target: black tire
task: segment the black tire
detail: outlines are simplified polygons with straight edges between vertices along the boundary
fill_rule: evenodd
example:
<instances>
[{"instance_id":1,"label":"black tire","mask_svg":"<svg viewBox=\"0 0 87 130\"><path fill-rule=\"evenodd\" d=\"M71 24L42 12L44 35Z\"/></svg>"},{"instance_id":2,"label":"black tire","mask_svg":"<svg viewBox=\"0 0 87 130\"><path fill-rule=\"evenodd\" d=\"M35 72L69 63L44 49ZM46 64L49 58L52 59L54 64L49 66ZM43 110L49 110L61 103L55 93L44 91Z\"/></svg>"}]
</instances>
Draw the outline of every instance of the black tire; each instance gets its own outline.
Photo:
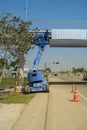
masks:
<instances>
[{"instance_id":1,"label":"black tire","mask_svg":"<svg viewBox=\"0 0 87 130\"><path fill-rule=\"evenodd\" d=\"M49 85L46 85L46 92L49 92Z\"/></svg>"},{"instance_id":2,"label":"black tire","mask_svg":"<svg viewBox=\"0 0 87 130\"><path fill-rule=\"evenodd\" d=\"M22 91L24 94L28 94L31 93L30 88L27 84L26 86L23 86Z\"/></svg>"}]
</instances>

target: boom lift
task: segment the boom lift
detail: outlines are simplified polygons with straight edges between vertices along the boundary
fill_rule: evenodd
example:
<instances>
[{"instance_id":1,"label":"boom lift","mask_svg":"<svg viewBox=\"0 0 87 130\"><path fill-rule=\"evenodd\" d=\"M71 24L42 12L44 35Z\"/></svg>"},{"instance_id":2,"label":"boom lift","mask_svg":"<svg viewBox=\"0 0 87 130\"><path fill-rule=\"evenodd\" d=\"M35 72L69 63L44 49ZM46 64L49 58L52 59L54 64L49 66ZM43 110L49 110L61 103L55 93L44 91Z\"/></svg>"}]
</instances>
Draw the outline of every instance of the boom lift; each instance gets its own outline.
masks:
<instances>
[{"instance_id":1,"label":"boom lift","mask_svg":"<svg viewBox=\"0 0 87 130\"><path fill-rule=\"evenodd\" d=\"M76 29L78 30L72 29L65 29L67 30L63 29L64 30L58 29L53 29L52 32L51 36L52 38L49 43L49 35L50 35L47 29L45 33L45 34L38 33L35 37L34 40L34 44L38 46L39 50L37 54L36 58L33 65L33 69L32 71L28 73L29 86L28 87L28 92L48 91L49 90L48 85L48 84L47 80L44 80L44 74L43 72L38 70L38 67L41 57L42 54L46 45L50 45L52 47L87 47L87 40L86 33L87 35L87 30L82 30ZM77 35L77 39L76 37Z\"/></svg>"},{"instance_id":2,"label":"boom lift","mask_svg":"<svg viewBox=\"0 0 87 130\"><path fill-rule=\"evenodd\" d=\"M44 35L42 34L38 34L36 35L34 40L35 40L34 44L37 45L39 49L36 57L33 64L33 70L30 72L28 74L29 87L28 91L29 93L32 92L44 91L47 92L49 91L48 85L48 81L44 79L44 73L43 72L38 70L39 63L43 52L46 45L48 45L48 40L47 42L44 38Z\"/></svg>"}]
</instances>

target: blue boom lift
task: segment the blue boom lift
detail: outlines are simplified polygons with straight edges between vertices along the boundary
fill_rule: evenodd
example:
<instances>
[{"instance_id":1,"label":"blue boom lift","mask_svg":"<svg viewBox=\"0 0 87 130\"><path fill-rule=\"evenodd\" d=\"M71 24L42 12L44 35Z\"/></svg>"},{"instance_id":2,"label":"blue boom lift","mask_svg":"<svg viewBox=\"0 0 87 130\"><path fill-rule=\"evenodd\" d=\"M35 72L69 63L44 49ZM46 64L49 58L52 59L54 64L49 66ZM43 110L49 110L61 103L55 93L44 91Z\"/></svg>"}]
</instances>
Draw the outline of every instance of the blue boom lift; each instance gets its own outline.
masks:
<instances>
[{"instance_id":1,"label":"blue boom lift","mask_svg":"<svg viewBox=\"0 0 87 130\"><path fill-rule=\"evenodd\" d=\"M28 90L29 93L34 92L40 92L38 91L43 92L41 91L45 92L49 92L49 90L48 81L44 79L44 73L43 72L38 70L38 66L43 52L46 45L48 45L48 40L45 39L43 34L38 34L35 36L34 43L34 44L38 46L39 50L36 57L34 62L33 65L33 70L32 71L28 73L28 79L29 83Z\"/></svg>"},{"instance_id":2,"label":"blue boom lift","mask_svg":"<svg viewBox=\"0 0 87 130\"><path fill-rule=\"evenodd\" d=\"M38 70L38 66L41 58L42 53L44 50L45 46L49 44L52 47L87 47L87 39L85 35L86 33L83 33L83 30L79 33L79 30L75 31L77 30L73 30L73 33L74 31L76 35L74 35L74 32L72 35L72 30L67 30L67 28L65 33L65 30L62 34L61 32L60 30L53 30L52 33L52 38L49 43L49 35L50 35L47 29L46 32L43 34L38 34L35 36L34 43L36 45L39 47L39 51L38 52L35 60L34 63L32 72L29 72L28 74L29 86L26 88L28 88L28 92L48 91L49 90L48 88L48 84L47 80L44 80L44 76L43 72ZM70 34L70 38L68 37L69 35L67 34ZM82 38L80 38L80 37L82 33ZM84 30L84 32L86 32L86 30ZM77 34L77 38L76 40L76 36ZM59 36L60 36L62 37L60 38ZM79 35L79 40L78 38ZM83 38L84 35L84 40ZM62 35L58 35L60 34ZM56 38L55 36L56 34ZM67 35L64 35L65 34Z\"/></svg>"}]
</instances>

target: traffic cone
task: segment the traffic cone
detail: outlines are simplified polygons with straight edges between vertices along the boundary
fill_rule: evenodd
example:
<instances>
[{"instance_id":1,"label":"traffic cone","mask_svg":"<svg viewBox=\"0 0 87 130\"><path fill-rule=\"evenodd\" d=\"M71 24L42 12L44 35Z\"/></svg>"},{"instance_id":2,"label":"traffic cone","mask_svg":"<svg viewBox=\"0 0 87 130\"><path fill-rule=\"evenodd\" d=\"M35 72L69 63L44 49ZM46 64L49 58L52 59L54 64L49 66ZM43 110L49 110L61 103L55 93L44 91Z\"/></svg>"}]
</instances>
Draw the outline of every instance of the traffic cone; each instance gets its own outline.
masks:
<instances>
[{"instance_id":1,"label":"traffic cone","mask_svg":"<svg viewBox=\"0 0 87 130\"><path fill-rule=\"evenodd\" d=\"M79 102L78 96L78 92L76 87L75 86L74 97L72 101L73 102Z\"/></svg>"}]
</instances>

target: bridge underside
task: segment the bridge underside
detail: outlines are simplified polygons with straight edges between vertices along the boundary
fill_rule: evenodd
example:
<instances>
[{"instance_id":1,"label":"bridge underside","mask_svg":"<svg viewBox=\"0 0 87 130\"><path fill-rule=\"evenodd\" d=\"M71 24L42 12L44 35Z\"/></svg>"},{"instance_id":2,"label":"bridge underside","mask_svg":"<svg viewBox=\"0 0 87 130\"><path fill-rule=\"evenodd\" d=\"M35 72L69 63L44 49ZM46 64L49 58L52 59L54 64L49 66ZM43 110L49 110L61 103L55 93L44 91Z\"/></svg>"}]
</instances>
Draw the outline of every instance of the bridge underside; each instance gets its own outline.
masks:
<instances>
[{"instance_id":1,"label":"bridge underside","mask_svg":"<svg viewBox=\"0 0 87 130\"><path fill-rule=\"evenodd\" d=\"M87 47L87 40L71 39L51 39L49 43L51 47Z\"/></svg>"}]
</instances>

